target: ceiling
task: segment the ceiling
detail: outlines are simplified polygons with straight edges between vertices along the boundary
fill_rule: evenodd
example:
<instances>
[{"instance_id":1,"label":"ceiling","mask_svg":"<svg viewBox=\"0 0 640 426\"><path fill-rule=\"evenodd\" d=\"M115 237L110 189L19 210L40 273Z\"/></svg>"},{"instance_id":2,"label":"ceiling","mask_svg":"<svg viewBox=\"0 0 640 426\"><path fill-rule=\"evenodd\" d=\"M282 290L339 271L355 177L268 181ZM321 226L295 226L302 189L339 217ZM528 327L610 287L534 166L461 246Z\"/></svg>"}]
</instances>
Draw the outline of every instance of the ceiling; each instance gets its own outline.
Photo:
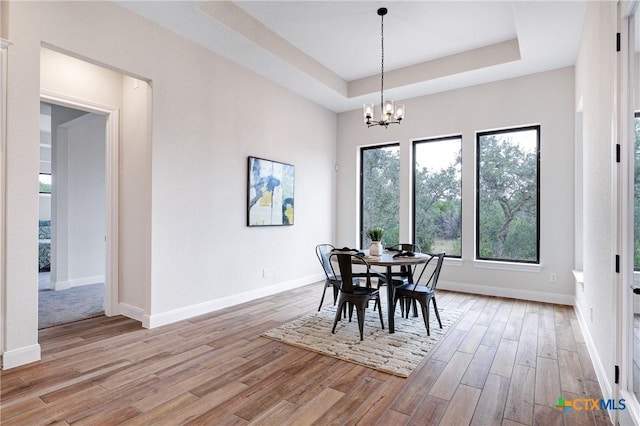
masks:
<instances>
[{"instance_id":1,"label":"ceiling","mask_svg":"<svg viewBox=\"0 0 640 426\"><path fill-rule=\"evenodd\" d=\"M378 102L380 89L381 45L379 7L388 7L388 13L384 19L385 55L385 98L400 100L574 65L580 40L586 2L582 1L328 1L117 1L120 5L209 49L335 112L340 112L360 108L364 102Z\"/></svg>"}]
</instances>

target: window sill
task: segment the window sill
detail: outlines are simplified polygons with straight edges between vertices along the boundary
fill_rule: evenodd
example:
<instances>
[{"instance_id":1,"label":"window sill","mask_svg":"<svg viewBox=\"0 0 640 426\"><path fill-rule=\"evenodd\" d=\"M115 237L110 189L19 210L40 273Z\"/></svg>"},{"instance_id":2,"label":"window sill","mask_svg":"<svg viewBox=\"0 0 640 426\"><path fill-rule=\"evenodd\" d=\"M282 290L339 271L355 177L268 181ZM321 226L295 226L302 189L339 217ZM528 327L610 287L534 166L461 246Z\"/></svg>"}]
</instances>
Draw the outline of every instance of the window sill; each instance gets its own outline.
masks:
<instances>
[{"instance_id":1,"label":"window sill","mask_svg":"<svg viewBox=\"0 0 640 426\"><path fill-rule=\"evenodd\" d=\"M576 282L580 283L584 283L584 275L583 271L573 270L572 271ZM640 272L634 270L633 275L633 280L634 284L640 284Z\"/></svg>"},{"instance_id":2,"label":"window sill","mask_svg":"<svg viewBox=\"0 0 640 426\"><path fill-rule=\"evenodd\" d=\"M449 258L445 257L444 262L445 265L450 266L460 267L463 266L464 262L463 259L459 258Z\"/></svg>"},{"instance_id":3,"label":"window sill","mask_svg":"<svg viewBox=\"0 0 640 426\"><path fill-rule=\"evenodd\" d=\"M573 270L572 271L572 272L577 283L584 283L584 275L583 271Z\"/></svg>"},{"instance_id":4,"label":"window sill","mask_svg":"<svg viewBox=\"0 0 640 426\"><path fill-rule=\"evenodd\" d=\"M537 264L515 263L509 262L492 261L478 260L474 260L473 263L474 267L485 269L501 270L521 272L530 272L532 273L541 272L543 268L541 264Z\"/></svg>"}]
</instances>

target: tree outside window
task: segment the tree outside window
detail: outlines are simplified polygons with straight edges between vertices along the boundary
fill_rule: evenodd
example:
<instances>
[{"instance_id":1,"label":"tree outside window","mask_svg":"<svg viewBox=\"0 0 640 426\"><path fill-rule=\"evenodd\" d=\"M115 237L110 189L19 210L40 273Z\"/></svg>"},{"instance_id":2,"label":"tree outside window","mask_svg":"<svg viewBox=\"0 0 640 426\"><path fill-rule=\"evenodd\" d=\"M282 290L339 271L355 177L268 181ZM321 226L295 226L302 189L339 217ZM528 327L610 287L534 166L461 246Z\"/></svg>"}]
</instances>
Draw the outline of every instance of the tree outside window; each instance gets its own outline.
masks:
<instances>
[{"instance_id":1,"label":"tree outside window","mask_svg":"<svg viewBox=\"0 0 640 426\"><path fill-rule=\"evenodd\" d=\"M39 175L39 192L42 193L46 193L50 194L51 192L52 183L51 174L41 173Z\"/></svg>"},{"instance_id":2,"label":"tree outside window","mask_svg":"<svg viewBox=\"0 0 640 426\"><path fill-rule=\"evenodd\" d=\"M414 142L414 198L414 242L419 245L423 252L435 253L444 251L448 256L461 257L461 214L462 210L461 187L461 153L462 139L460 135L452 137L424 140Z\"/></svg>"},{"instance_id":3,"label":"tree outside window","mask_svg":"<svg viewBox=\"0 0 640 426\"><path fill-rule=\"evenodd\" d=\"M361 217L360 224L360 240L361 248L369 248L370 240L366 237L366 232L369 228L377 226L384 228L384 233L382 241L384 247L397 244L399 239L399 196L400 192L399 177L400 171L399 144L391 144L387 145L361 148L361 164L360 211Z\"/></svg>"},{"instance_id":4,"label":"tree outside window","mask_svg":"<svg viewBox=\"0 0 640 426\"><path fill-rule=\"evenodd\" d=\"M539 161L540 125L520 128L477 133L477 187L476 256L480 259L532 263L539 263Z\"/></svg>"}]
</instances>

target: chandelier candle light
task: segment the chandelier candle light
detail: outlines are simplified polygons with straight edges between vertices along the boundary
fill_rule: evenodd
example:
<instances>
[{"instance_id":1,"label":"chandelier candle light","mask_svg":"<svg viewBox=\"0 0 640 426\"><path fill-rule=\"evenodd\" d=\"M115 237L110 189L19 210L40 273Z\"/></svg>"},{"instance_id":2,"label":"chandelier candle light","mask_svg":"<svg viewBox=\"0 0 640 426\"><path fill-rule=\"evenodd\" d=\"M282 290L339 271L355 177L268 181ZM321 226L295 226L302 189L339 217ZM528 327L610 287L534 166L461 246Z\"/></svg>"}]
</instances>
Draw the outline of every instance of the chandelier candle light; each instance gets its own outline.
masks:
<instances>
[{"instance_id":1,"label":"chandelier candle light","mask_svg":"<svg viewBox=\"0 0 640 426\"><path fill-rule=\"evenodd\" d=\"M364 120L368 127L377 126L377 125L386 127L390 124L399 124L404 117L405 111L404 105L396 105L394 109L394 100L384 100L384 17L387 13L387 8L378 8L377 13L381 18L381 90L380 95L381 117L379 121L373 120L374 112L374 103L364 103Z\"/></svg>"}]
</instances>

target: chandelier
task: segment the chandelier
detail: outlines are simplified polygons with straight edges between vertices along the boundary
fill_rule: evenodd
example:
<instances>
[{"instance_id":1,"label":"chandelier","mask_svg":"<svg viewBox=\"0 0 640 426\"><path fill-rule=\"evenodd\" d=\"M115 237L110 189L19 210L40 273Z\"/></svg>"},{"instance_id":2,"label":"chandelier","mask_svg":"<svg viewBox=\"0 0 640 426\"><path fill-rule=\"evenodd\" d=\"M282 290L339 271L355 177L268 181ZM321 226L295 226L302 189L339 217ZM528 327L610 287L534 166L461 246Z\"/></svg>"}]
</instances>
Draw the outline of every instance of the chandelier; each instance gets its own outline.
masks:
<instances>
[{"instance_id":1,"label":"chandelier","mask_svg":"<svg viewBox=\"0 0 640 426\"><path fill-rule=\"evenodd\" d=\"M404 117L405 111L404 105L396 105L394 109L394 100L384 100L384 16L388 13L387 8L378 8L377 13L381 18L381 80L380 101L381 113L379 121L374 120L374 103L365 103L363 108L364 110L364 120L368 127L377 126L384 126L385 128L390 124L399 124Z\"/></svg>"}]
</instances>

